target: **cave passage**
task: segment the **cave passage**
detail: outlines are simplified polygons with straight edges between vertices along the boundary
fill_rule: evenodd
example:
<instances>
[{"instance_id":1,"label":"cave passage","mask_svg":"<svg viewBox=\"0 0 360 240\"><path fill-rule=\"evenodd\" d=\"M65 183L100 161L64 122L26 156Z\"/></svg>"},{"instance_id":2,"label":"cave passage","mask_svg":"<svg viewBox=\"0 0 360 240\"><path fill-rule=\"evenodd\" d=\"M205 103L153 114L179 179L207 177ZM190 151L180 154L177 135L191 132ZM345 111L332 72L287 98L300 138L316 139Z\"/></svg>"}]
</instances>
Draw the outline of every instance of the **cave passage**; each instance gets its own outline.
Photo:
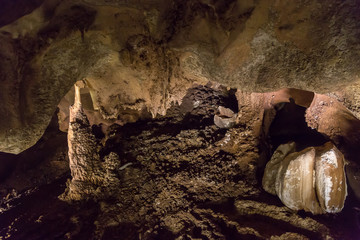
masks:
<instances>
[{"instance_id":1,"label":"cave passage","mask_svg":"<svg viewBox=\"0 0 360 240\"><path fill-rule=\"evenodd\" d=\"M271 147L271 155L275 151L280 144L284 144L292 141L296 142L297 146L297 151L301 151L301 150L311 146L319 146L325 143L330 140L326 136L311 128L307 124L305 118L305 114L306 108L296 104L293 99L290 99L290 102L282 102L275 105L275 108L277 111L276 115L270 126L268 137Z\"/></svg>"}]
</instances>

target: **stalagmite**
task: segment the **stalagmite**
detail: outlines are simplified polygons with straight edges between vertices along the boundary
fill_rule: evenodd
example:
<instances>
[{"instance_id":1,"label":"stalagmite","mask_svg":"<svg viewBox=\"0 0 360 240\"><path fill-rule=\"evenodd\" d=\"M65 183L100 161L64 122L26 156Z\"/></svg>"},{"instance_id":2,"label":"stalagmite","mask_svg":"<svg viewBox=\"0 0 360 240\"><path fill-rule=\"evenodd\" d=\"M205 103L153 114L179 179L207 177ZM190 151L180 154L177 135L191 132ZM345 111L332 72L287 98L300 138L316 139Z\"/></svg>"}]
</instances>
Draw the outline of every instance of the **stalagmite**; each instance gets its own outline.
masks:
<instances>
[{"instance_id":1,"label":"stalagmite","mask_svg":"<svg viewBox=\"0 0 360 240\"><path fill-rule=\"evenodd\" d=\"M100 140L96 138L86 115L83 110L80 95L80 89L85 87L85 81L78 81L75 85L75 98L74 105L70 107L69 116L68 141L68 149L69 161L72 179L67 184L67 188L64 193L59 198L66 201L75 201L91 199L96 200L102 199L116 193L120 182L118 176L118 172L121 170L119 157L116 153L111 152L101 160L99 152L101 145Z\"/></svg>"},{"instance_id":2,"label":"stalagmite","mask_svg":"<svg viewBox=\"0 0 360 240\"><path fill-rule=\"evenodd\" d=\"M278 196L285 205L291 209L296 210L304 210L316 214L340 212L343 208L347 192L346 181L344 167L344 158L341 152L331 143L329 142L320 147L309 147L299 152L295 152L295 143L284 144L279 146L266 166L262 183L265 190L270 193Z\"/></svg>"},{"instance_id":3,"label":"stalagmite","mask_svg":"<svg viewBox=\"0 0 360 240\"><path fill-rule=\"evenodd\" d=\"M95 195L98 190L99 192L98 186L100 186L101 180L102 168L98 151L98 144L94 135L92 132L89 122L82 108L80 96L80 88L83 88L86 84L82 81L78 81L75 85L75 100L74 105L70 107L70 113L69 117L70 119L68 133L68 151L72 180L68 184L67 192L66 192L60 197L65 200L80 200Z\"/></svg>"}]
</instances>

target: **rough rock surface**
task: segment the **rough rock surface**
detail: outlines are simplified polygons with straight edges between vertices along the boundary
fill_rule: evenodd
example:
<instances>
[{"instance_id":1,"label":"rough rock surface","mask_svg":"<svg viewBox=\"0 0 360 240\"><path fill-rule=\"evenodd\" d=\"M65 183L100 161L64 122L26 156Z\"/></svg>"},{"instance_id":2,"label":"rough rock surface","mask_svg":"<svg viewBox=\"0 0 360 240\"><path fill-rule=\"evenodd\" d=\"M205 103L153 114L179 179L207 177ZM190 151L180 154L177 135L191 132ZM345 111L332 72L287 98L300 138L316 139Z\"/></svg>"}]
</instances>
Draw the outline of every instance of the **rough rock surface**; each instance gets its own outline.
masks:
<instances>
[{"instance_id":1,"label":"rough rock surface","mask_svg":"<svg viewBox=\"0 0 360 240\"><path fill-rule=\"evenodd\" d=\"M295 149L296 145L295 142L292 142L288 144L283 144L278 147L272 156L270 161L266 164L266 169L265 167L264 175L262 181L262 185L265 191L274 195L276 195L276 185L277 175L279 168L286 156L290 154L291 153L295 152L296 148Z\"/></svg>"},{"instance_id":2,"label":"rough rock surface","mask_svg":"<svg viewBox=\"0 0 360 240\"><path fill-rule=\"evenodd\" d=\"M235 91L207 85L189 89L181 105L173 105L164 117L109 127L106 136L99 134L95 125L90 131L87 121L79 121L79 126L83 126L85 130L79 133L91 134L100 147L98 152L100 160L101 178L106 184L98 184L85 178L80 178L91 194L78 191L85 198L81 201L63 202L57 197L72 185L65 186L67 176L54 179L47 185L32 187L26 191L17 191L18 185L13 189L8 185L9 190L1 201L0 228L0 236L16 239L130 239L247 239L283 239L290 236L305 239L356 239L360 231L356 226L356 213L353 208L356 204L347 205L340 214L315 216L302 212L295 212L284 206L276 197L266 193L261 189L258 165L266 155L261 147L262 125L264 120L262 107L264 102L260 94L247 94L237 90L235 99ZM221 105L239 114L235 126L230 129L221 129L214 125L213 118ZM36 177L44 174L43 169L38 169ZM79 166L71 165L80 171Z\"/></svg>"},{"instance_id":3,"label":"rough rock surface","mask_svg":"<svg viewBox=\"0 0 360 240\"><path fill-rule=\"evenodd\" d=\"M221 128L229 128L233 127L236 123L237 114L236 114L230 109L220 106L218 109L219 113L214 116L214 121L215 125Z\"/></svg>"},{"instance_id":4,"label":"rough rock surface","mask_svg":"<svg viewBox=\"0 0 360 240\"><path fill-rule=\"evenodd\" d=\"M67 142L67 138L66 134L59 131L58 127L56 114L54 114L50 124L41 139L32 147L17 155L9 154L1 154L0 157L1 164L0 168L1 173L0 184L0 196L11 195L13 191L18 192L24 192L25 190L32 189L45 184L51 184L54 180L67 175L69 171L68 149Z\"/></svg>"},{"instance_id":5,"label":"rough rock surface","mask_svg":"<svg viewBox=\"0 0 360 240\"><path fill-rule=\"evenodd\" d=\"M68 138L69 156L69 164L71 171L72 178L67 191L62 198L66 200L77 200L86 199L93 196L96 196L96 192L100 186L101 182L105 179L102 176L105 171L103 171L100 160L98 143L87 118L83 111L80 99L80 87L75 84L75 103L70 109Z\"/></svg>"},{"instance_id":6,"label":"rough rock surface","mask_svg":"<svg viewBox=\"0 0 360 240\"><path fill-rule=\"evenodd\" d=\"M332 143L328 142L324 146L307 148L299 152L295 152L295 143L280 145L266 166L264 176L262 182L264 189L271 194L277 194L283 203L292 210L303 210L311 212L314 214L329 213L335 213L339 212L343 209L347 192L346 178L344 168L344 158L341 153Z\"/></svg>"},{"instance_id":7,"label":"rough rock surface","mask_svg":"<svg viewBox=\"0 0 360 240\"><path fill-rule=\"evenodd\" d=\"M145 110L154 116L165 113L172 103L180 101L192 84L212 81L245 91L273 91L283 87L290 87L319 92L332 92L342 89L356 94L350 99L357 103L358 93L348 86L357 86L359 79L359 70L357 66L360 60L359 47L360 20L358 0L334 1L298 0L290 4L284 1L267 0L255 1L210 1L198 0L184 1L178 0L124 1L84 0L69 1L49 0L31 2L16 0L17 7L13 9L13 4L2 4L0 26L0 84L3 90L0 96L1 106L0 151L18 153L32 146L42 135L59 102L77 80L87 79L95 110L99 111L103 119L116 120L125 111L134 111L135 116Z\"/></svg>"},{"instance_id":8,"label":"rough rock surface","mask_svg":"<svg viewBox=\"0 0 360 240\"><path fill-rule=\"evenodd\" d=\"M75 86L75 98L74 105L70 107L69 114L68 147L69 163L72 179L67 183L68 185L66 191L59 197L62 199L68 201L76 201L89 199L93 199L97 200L105 198L110 194L117 194L116 190L119 185L120 180L119 180L116 172L120 167L119 157L115 153L111 153L103 158L104 161L101 161L99 152L101 148L101 143L96 137L86 115L83 110L81 102L80 86L85 83L80 81Z\"/></svg>"},{"instance_id":9,"label":"rough rock surface","mask_svg":"<svg viewBox=\"0 0 360 240\"><path fill-rule=\"evenodd\" d=\"M315 94L313 102L306 111L306 120L309 126L319 132L324 134L330 138L344 154L346 158L349 162L346 168L349 186L360 201L360 194L359 190L360 182L359 172L360 166L359 157L360 151L359 147L360 141L359 137L360 127L360 120L352 114L356 114L356 109L352 111L348 110L345 106L347 106L345 99L338 98L338 94L331 97L319 94Z\"/></svg>"},{"instance_id":10,"label":"rough rock surface","mask_svg":"<svg viewBox=\"0 0 360 240\"><path fill-rule=\"evenodd\" d=\"M341 145L348 154L347 158L354 158L353 155L357 155L359 151L358 146L360 142L358 135L360 128L360 120L355 117L342 103L331 97L319 94L315 94L314 98L310 106L306 111L306 121L309 126L310 127L317 130L317 131L326 135L335 143L338 145Z\"/></svg>"}]
</instances>

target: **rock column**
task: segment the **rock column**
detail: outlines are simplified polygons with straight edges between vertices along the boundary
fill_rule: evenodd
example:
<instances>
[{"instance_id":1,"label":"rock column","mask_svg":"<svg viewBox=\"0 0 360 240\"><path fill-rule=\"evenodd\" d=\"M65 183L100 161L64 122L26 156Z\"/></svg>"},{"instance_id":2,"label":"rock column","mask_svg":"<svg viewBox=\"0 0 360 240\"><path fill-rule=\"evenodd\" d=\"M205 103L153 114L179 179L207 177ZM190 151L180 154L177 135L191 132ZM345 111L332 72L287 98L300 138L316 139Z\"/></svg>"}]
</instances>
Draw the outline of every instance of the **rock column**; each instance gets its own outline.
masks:
<instances>
[{"instance_id":1,"label":"rock column","mask_svg":"<svg viewBox=\"0 0 360 240\"><path fill-rule=\"evenodd\" d=\"M103 172L99 154L99 145L93 133L87 117L84 112L81 104L80 93L80 88L84 88L85 84L82 80L75 84L75 100L74 105L70 107L68 138L68 145L69 149L68 151L72 180L68 182L67 191L60 197L64 200L81 200L89 198L94 198L101 190L101 176Z\"/></svg>"}]
</instances>

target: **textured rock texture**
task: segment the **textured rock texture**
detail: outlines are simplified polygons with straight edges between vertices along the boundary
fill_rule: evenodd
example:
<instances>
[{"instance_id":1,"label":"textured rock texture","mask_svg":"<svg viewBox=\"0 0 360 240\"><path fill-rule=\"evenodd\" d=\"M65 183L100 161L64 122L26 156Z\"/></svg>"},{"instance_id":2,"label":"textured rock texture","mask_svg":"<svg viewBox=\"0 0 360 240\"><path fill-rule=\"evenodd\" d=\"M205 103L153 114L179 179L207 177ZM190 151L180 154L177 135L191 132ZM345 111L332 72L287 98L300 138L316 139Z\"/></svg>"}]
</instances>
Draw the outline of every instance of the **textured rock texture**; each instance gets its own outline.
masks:
<instances>
[{"instance_id":1,"label":"textured rock texture","mask_svg":"<svg viewBox=\"0 0 360 240\"><path fill-rule=\"evenodd\" d=\"M250 94L239 91L229 90L221 85L197 85L188 90L181 104L172 106L165 116L109 127L106 134L99 134L97 126L89 127L84 114L80 111L74 116L79 118L76 125L72 119L68 133L77 130L69 137L72 141L69 149L73 179L79 180L64 184L71 173L59 178L54 173L52 180L47 182L43 186L33 185L25 191L18 191L19 185L12 184L13 174L7 181L7 186L0 203L0 236L10 236L10 239L127 239L131 240L140 239L278 239L356 239L360 230L356 225L358 203L348 203L340 213L319 215L315 217L310 213L293 211L287 207L276 197L265 192L261 186L261 166L267 159L268 150L263 142L264 132L262 127L265 122L264 107L272 98L267 99L264 94L256 93ZM217 127L214 123L214 115L218 113L219 106L230 109L237 114L236 123L233 128L225 129ZM34 168L34 176L41 176L50 170ZM25 178L26 174L16 171L16 177ZM66 202L59 200L58 196L64 192ZM54 167L50 169L57 173L62 170ZM84 153L80 147L86 147L90 150ZM279 111L288 110L286 105ZM101 177L101 183L96 180Z\"/></svg>"},{"instance_id":2,"label":"textured rock texture","mask_svg":"<svg viewBox=\"0 0 360 240\"><path fill-rule=\"evenodd\" d=\"M230 128L234 126L236 122L237 114L236 114L230 109L220 106L218 109L219 113L214 116L214 121L215 125L221 128Z\"/></svg>"},{"instance_id":3,"label":"textured rock texture","mask_svg":"<svg viewBox=\"0 0 360 240\"><path fill-rule=\"evenodd\" d=\"M273 0L246 1L184 0L0 0L0 137L0 155L0 239L279 239L357 239L360 234L360 206L355 197L359 195L359 117L360 5L359 0L296 0L292 2ZM283 202L263 190L261 183L266 162L280 144L279 150L274 154L278 159L267 163L272 171L265 170L267 190L280 196ZM46 129L56 110L59 120L59 128L68 134L68 150L65 133ZM340 150L349 162L346 168L351 189L345 205L346 186L343 157ZM335 212L316 216L304 211L294 211L283 205L316 213ZM281 146L288 141L297 141L296 146ZM72 87L79 79L82 89ZM333 141L335 147L323 143Z\"/></svg>"},{"instance_id":4,"label":"textured rock texture","mask_svg":"<svg viewBox=\"0 0 360 240\"><path fill-rule=\"evenodd\" d=\"M350 112L345 106L347 105L342 98L336 100L338 95L331 97L319 94L315 94L313 102L306 111L306 119L307 123L310 127L315 129L319 132L329 137L338 147L342 151L349 162L346 168L349 186L360 201L360 175L359 171L360 167L359 157L360 151L359 147L360 141L359 137L360 127L360 122L356 115L356 109Z\"/></svg>"},{"instance_id":5,"label":"textured rock texture","mask_svg":"<svg viewBox=\"0 0 360 240\"><path fill-rule=\"evenodd\" d=\"M17 155L0 153L0 158L1 164L0 169L1 173L0 182L0 196L2 197L12 193L14 191L18 193L43 185L52 183L54 180L68 175L69 169L67 138L66 134L59 131L58 127L56 114L54 114L50 124L41 138L34 146Z\"/></svg>"},{"instance_id":6,"label":"textured rock texture","mask_svg":"<svg viewBox=\"0 0 360 240\"><path fill-rule=\"evenodd\" d=\"M289 87L319 92L334 92L341 89L350 96L349 101L357 108L359 72L360 20L358 0L334 1L298 0L289 4L285 1L250 1L158 0L115 1L87 0L66 1L48 0L31 2L18 0L11 4L3 0L0 23L0 84L3 90L0 96L2 104L0 108L0 151L18 153L32 146L42 135L58 103L76 81L86 77L94 108L104 120L116 120L138 119L145 111L153 115L164 114L173 102L179 102L192 84L213 81L246 91L273 91L283 87ZM121 119L124 112L129 116Z\"/></svg>"},{"instance_id":7,"label":"textured rock texture","mask_svg":"<svg viewBox=\"0 0 360 240\"><path fill-rule=\"evenodd\" d=\"M98 144L96 138L93 133L87 117L83 111L80 99L80 86L75 85L75 103L70 109L68 137L69 157L69 164L71 171L72 178L69 184L69 188L62 198L72 200L77 200L86 199L90 196L95 195L94 193L99 190L100 184L103 180L102 176L104 172L102 168L98 151Z\"/></svg>"},{"instance_id":8,"label":"textured rock texture","mask_svg":"<svg viewBox=\"0 0 360 240\"><path fill-rule=\"evenodd\" d=\"M296 210L303 210L311 212L314 214L329 213L335 213L339 212L343 209L347 191L346 178L344 168L344 158L342 154L332 143L328 142L324 146L318 147L309 147L299 152L295 152L295 143L280 145L266 166L262 183L265 190L270 193L278 196L285 205L291 209Z\"/></svg>"},{"instance_id":9,"label":"textured rock texture","mask_svg":"<svg viewBox=\"0 0 360 240\"><path fill-rule=\"evenodd\" d=\"M72 178L67 184L68 184L66 191L60 198L67 201L76 201L90 199L106 198L110 194L116 194L116 189L120 183L116 173L120 166L119 158L116 154L110 153L102 162L99 153L101 146L100 142L96 137L88 120L86 115L83 110L81 102L80 87L83 88L85 83L80 81L75 84L75 98L74 105L70 107L69 114L68 145L69 164Z\"/></svg>"}]
</instances>

